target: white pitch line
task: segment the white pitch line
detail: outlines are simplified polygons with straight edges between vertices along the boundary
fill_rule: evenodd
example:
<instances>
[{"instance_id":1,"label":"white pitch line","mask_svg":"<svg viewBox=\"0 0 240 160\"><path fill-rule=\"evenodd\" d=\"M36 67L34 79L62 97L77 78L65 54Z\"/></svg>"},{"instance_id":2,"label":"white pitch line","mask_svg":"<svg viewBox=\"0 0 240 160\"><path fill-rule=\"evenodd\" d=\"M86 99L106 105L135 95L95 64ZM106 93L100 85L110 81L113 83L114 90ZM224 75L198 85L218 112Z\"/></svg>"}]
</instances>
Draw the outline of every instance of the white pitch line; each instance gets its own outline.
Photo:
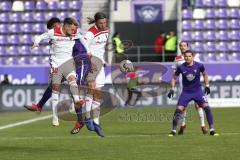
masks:
<instances>
[{"instance_id":1,"label":"white pitch line","mask_svg":"<svg viewBox=\"0 0 240 160\"><path fill-rule=\"evenodd\" d=\"M48 116L44 116L37 118L32 119L19 122L6 125L2 126L0 126L0 130L1 130L14 127L26 124L32 123L38 121L47 119L52 117L52 115L46 115Z\"/></svg>"}]
</instances>

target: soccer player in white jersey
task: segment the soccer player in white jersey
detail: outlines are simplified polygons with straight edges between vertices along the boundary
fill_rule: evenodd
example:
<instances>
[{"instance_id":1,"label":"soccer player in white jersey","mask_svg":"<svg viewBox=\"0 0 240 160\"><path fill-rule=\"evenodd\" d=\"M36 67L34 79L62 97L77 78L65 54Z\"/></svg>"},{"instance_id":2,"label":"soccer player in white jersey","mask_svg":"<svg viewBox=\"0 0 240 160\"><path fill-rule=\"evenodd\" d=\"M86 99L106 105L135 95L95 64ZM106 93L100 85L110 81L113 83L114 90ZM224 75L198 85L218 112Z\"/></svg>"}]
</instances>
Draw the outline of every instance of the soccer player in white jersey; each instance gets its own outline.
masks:
<instances>
[{"instance_id":1,"label":"soccer player in white jersey","mask_svg":"<svg viewBox=\"0 0 240 160\"><path fill-rule=\"evenodd\" d=\"M89 46L90 51L92 55L91 58L92 67L92 71L88 73L87 79L89 87L89 91L87 95L85 100L86 104L86 118L85 122L87 127L90 131L95 131L99 136L104 137L104 133L100 125L99 119L100 115L100 107L102 98L101 97L101 87L103 87L105 82L105 76L104 67L105 59L104 61L105 48L107 41L109 32L107 27L106 16L103 12L98 12L94 15L94 19L89 19L89 24L95 24L90 27L85 35L85 38ZM90 113L91 109L93 112L93 118L91 118Z\"/></svg>"},{"instance_id":2,"label":"soccer player in white jersey","mask_svg":"<svg viewBox=\"0 0 240 160\"><path fill-rule=\"evenodd\" d=\"M179 44L179 49L180 47L181 54L176 56L175 59L175 63L173 67L174 71L176 70L177 66L178 66L185 62L183 54L185 52L188 50L189 50L188 43L185 41L181 41ZM195 103L195 109L196 109L200 119L201 125L201 129L204 135L205 134L208 132L208 131L206 127L205 128L204 116L203 109L196 104L198 103ZM179 135L183 134L184 130L186 127L186 112L188 111L184 110L182 118L182 121L180 129L178 133ZM179 83L179 88L181 94L182 88L183 88L182 83ZM179 81L181 82L182 80L182 76L179 76ZM200 60L195 57L194 60L199 62Z\"/></svg>"},{"instance_id":3,"label":"soccer player in white jersey","mask_svg":"<svg viewBox=\"0 0 240 160\"><path fill-rule=\"evenodd\" d=\"M51 44L50 53L50 60L52 79L52 105L53 117L52 122L55 126L59 125L57 114L57 105L59 101L59 94L61 82L62 78L65 78L68 82L70 86L70 90L72 94L74 101L76 109L77 108L81 107L82 103L80 100L77 86L76 81L76 74L74 61L72 56L72 52L75 41L73 37L76 35L77 31L76 26L76 22L74 19L70 18L65 18L63 24L63 26L58 26L44 33L37 37L36 38L32 47L33 48L38 47L40 42L43 40L51 40L52 46Z\"/></svg>"}]
</instances>

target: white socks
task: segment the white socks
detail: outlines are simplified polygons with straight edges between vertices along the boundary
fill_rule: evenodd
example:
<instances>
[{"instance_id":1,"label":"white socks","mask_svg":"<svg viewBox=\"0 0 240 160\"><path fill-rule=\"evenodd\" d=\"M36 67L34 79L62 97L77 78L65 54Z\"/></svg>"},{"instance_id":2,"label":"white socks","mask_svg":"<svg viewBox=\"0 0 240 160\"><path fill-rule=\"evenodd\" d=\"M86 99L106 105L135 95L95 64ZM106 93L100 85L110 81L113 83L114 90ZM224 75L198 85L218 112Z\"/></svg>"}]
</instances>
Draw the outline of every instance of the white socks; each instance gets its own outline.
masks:
<instances>
[{"instance_id":1,"label":"white socks","mask_svg":"<svg viewBox=\"0 0 240 160\"><path fill-rule=\"evenodd\" d=\"M59 93L58 92L54 92L53 90L52 97L52 116L53 114L52 119L53 117L52 121L53 125L57 125L58 123L57 107L59 100Z\"/></svg>"},{"instance_id":2,"label":"white socks","mask_svg":"<svg viewBox=\"0 0 240 160\"><path fill-rule=\"evenodd\" d=\"M86 115L85 113L86 118L91 118L91 111L92 107L93 99L91 95L87 95L85 99L86 103L85 101L86 106L85 104L86 108L85 106L85 111Z\"/></svg>"},{"instance_id":3,"label":"white socks","mask_svg":"<svg viewBox=\"0 0 240 160\"><path fill-rule=\"evenodd\" d=\"M99 125L100 111L100 102L96 101L93 101L92 105L93 115L93 121L97 124Z\"/></svg>"},{"instance_id":4,"label":"white socks","mask_svg":"<svg viewBox=\"0 0 240 160\"><path fill-rule=\"evenodd\" d=\"M197 111L200 119L201 125L201 127L205 126L204 117L204 113L202 108L198 108L198 110Z\"/></svg>"},{"instance_id":5,"label":"white socks","mask_svg":"<svg viewBox=\"0 0 240 160\"><path fill-rule=\"evenodd\" d=\"M186 124L186 112L188 111L184 110L182 114L182 122L181 126L185 126Z\"/></svg>"}]
</instances>

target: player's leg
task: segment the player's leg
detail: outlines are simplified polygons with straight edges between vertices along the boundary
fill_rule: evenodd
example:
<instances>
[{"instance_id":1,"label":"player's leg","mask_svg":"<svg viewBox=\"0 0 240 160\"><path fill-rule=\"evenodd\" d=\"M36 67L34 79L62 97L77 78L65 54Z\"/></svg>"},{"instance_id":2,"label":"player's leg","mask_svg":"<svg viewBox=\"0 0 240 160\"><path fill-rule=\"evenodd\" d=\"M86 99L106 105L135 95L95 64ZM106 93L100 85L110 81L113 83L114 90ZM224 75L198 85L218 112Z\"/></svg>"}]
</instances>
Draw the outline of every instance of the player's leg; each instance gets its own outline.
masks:
<instances>
[{"instance_id":1,"label":"player's leg","mask_svg":"<svg viewBox=\"0 0 240 160\"><path fill-rule=\"evenodd\" d=\"M132 93L131 89L127 88L128 96L126 102L125 101L125 106L127 106L131 100L132 98L133 93Z\"/></svg>"},{"instance_id":2,"label":"player's leg","mask_svg":"<svg viewBox=\"0 0 240 160\"><path fill-rule=\"evenodd\" d=\"M205 125L205 120L203 110L200 106L199 108L199 106L196 102L195 104L195 108L199 116L201 124L201 129L203 133L203 134L207 134L208 132L208 131Z\"/></svg>"},{"instance_id":3,"label":"player's leg","mask_svg":"<svg viewBox=\"0 0 240 160\"><path fill-rule=\"evenodd\" d=\"M185 106L186 108L188 104L192 97L191 98L191 94L188 94L184 92L182 92L180 96L177 104L177 108L176 109L173 117L173 121L172 123L173 125L171 133L170 132L169 136L174 136L176 133L177 126L180 119L182 115L185 108Z\"/></svg>"},{"instance_id":4,"label":"player's leg","mask_svg":"<svg viewBox=\"0 0 240 160\"><path fill-rule=\"evenodd\" d=\"M183 134L185 129L186 129L186 121L187 111L185 108L182 114L182 120L180 128L178 132L179 135L182 135Z\"/></svg>"},{"instance_id":5,"label":"player's leg","mask_svg":"<svg viewBox=\"0 0 240 160\"><path fill-rule=\"evenodd\" d=\"M206 97L202 91L197 92L195 94L195 99L194 97L195 102L197 102L199 106L203 108L205 112L209 126L210 130L210 135L216 136L219 135L215 132L213 119L213 115L211 111L211 108L210 108Z\"/></svg>"}]
</instances>

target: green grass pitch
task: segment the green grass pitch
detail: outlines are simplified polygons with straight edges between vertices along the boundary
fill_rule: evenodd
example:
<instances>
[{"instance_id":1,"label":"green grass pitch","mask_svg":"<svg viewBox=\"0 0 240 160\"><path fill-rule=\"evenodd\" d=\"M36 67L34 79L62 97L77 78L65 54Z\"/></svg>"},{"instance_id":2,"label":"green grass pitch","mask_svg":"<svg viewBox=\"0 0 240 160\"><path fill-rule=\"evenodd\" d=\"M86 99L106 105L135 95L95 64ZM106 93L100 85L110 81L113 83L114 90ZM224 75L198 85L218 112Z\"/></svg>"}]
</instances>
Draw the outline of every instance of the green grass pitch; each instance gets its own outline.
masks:
<instances>
[{"instance_id":1,"label":"green grass pitch","mask_svg":"<svg viewBox=\"0 0 240 160\"><path fill-rule=\"evenodd\" d=\"M70 132L73 126L74 122L60 121L60 127L51 127L51 119L39 121L11 128L0 130L0 160L74 160L78 159L95 160L174 160L215 160L235 160L240 159L240 117L239 119L240 108L225 108L213 109L214 118L216 131L219 132L220 136L214 137L207 135L203 135L200 129L200 122L193 107L188 108L187 127L184 135L172 137L167 136L170 131L172 123L172 116L175 108L141 108L119 109L112 112L102 117L101 120L103 128L106 134L105 138L98 137L94 132L90 132L84 127L79 134L71 135ZM44 112L40 115L25 111L27 112L9 113L0 113L0 126L14 123L50 114L49 112Z\"/></svg>"}]
</instances>

